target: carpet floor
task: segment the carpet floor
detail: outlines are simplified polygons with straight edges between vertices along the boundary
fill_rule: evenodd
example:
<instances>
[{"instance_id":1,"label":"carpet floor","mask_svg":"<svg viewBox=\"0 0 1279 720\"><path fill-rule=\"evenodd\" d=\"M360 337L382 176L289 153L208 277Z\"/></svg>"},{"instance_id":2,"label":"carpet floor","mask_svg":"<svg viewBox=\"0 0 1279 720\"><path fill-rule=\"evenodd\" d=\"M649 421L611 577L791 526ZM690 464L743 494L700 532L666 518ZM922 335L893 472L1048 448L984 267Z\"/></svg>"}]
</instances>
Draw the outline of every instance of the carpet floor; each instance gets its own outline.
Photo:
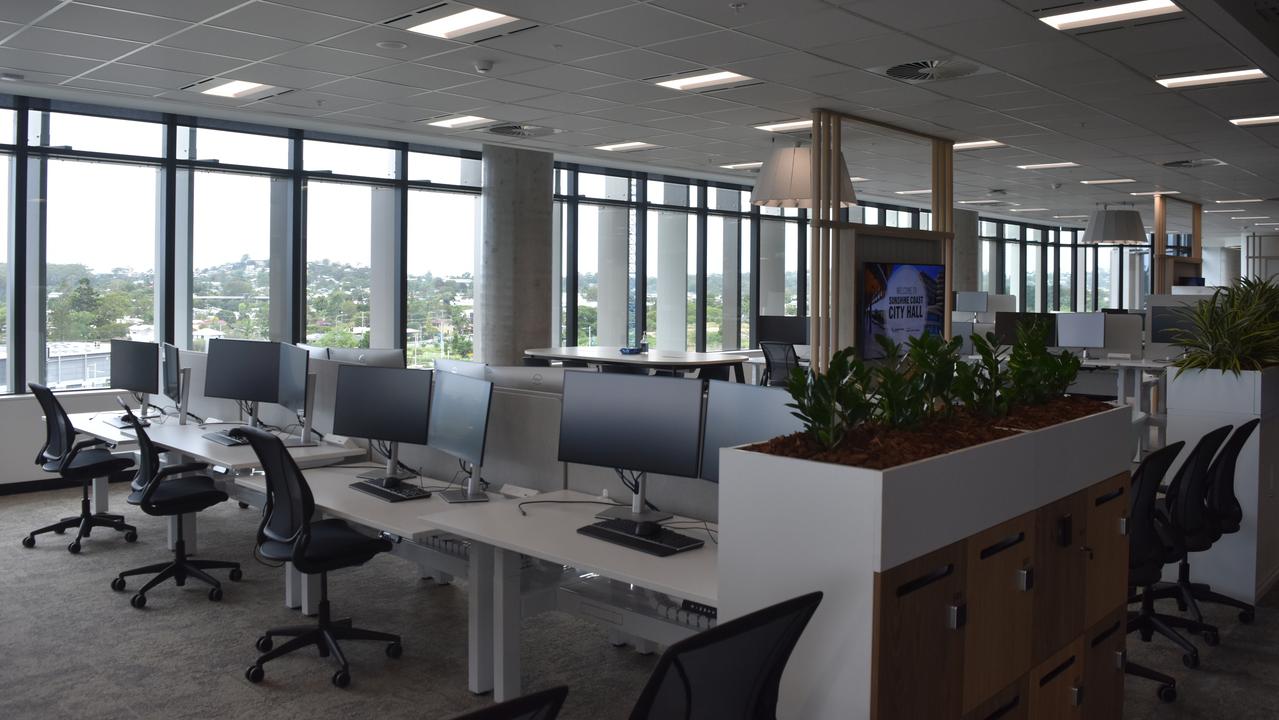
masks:
<instances>
[{"instance_id":1,"label":"carpet floor","mask_svg":"<svg viewBox=\"0 0 1279 720\"><path fill-rule=\"evenodd\" d=\"M146 578L131 578L128 591L112 592L109 581L122 570L166 560L165 522L126 504L124 486L112 486L112 507L139 528L140 541L129 545L113 530L97 529L78 556L66 552L68 537L45 534L33 549L23 549L18 542L30 530L76 512L79 490L57 490L0 497L0 690L0 719L61 717L142 718L272 717L277 718L447 718L491 702L466 690L466 587L418 579L411 564L384 554L362 567L332 573L328 589L335 616L352 616L357 626L403 635L405 655L396 661L386 657L382 643L347 642L342 646L352 666L352 684L344 691L331 686L332 661L304 651L267 663L265 681L253 686L242 674L255 658L254 640L267 628L308 622L282 603L282 570L258 564L251 553L259 512L227 502L201 513L198 556L242 562L244 581L225 582L221 603L209 602L203 584L163 585L149 592L145 610L131 609L128 597ZM1181 666L1180 653L1158 637L1147 645L1130 636L1130 658L1178 678L1180 699L1169 706L1156 701L1153 683L1129 679L1125 717L1129 719L1279 718L1279 615L1272 595L1259 611L1254 626L1240 626L1233 613L1211 609L1209 621L1221 626L1221 646L1201 648L1202 668L1192 671ZM530 691L564 683L572 688L562 718L600 720L625 717L657 658L610 646L603 628L564 614L548 613L524 620L522 638L523 686Z\"/></svg>"}]
</instances>

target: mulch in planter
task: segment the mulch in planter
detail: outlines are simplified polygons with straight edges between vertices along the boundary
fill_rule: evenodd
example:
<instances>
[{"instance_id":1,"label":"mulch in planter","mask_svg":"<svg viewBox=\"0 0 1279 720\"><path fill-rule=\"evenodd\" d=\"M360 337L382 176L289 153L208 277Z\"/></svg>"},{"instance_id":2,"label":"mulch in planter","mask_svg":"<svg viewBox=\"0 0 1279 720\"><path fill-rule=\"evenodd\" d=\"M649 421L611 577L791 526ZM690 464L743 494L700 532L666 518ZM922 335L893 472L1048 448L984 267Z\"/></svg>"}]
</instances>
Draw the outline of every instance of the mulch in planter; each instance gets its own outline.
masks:
<instances>
[{"instance_id":1,"label":"mulch in planter","mask_svg":"<svg viewBox=\"0 0 1279 720\"><path fill-rule=\"evenodd\" d=\"M1025 405L1014 408L1007 417L998 421L1000 426L1024 430L1037 430L1115 408L1108 402L1081 396L1067 396L1041 405Z\"/></svg>"}]
</instances>

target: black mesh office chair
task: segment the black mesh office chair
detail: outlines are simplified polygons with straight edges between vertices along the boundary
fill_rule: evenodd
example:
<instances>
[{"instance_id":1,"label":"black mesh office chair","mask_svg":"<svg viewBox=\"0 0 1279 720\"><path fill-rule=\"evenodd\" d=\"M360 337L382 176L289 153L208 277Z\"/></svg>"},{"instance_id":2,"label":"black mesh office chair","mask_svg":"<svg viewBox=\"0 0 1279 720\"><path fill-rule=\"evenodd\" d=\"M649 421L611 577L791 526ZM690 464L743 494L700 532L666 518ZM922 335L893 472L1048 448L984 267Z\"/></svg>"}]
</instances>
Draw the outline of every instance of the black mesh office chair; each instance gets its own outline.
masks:
<instances>
[{"instance_id":1,"label":"black mesh office chair","mask_svg":"<svg viewBox=\"0 0 1279 720\"><path fill-rule=\"evenodd\" d=\"M555 720L568 694L568 687L559 686L497 704L456 717L452 720Z\"/></svg>"},{"instance_id":2,"label":"black mesh office chair","mask_svg":"<svg viewBox=\"0 0 1279 720\"><path fill-rule=\"evenodd\" d=\"M142 494L135 499L136 491L130 496L130 502L139 505L147 515L177 518L173 561L144 566L121 572L111 583L111 588L118 592L126 590L126 577L156 573L131 597L130 604L139 610L147 605L146 593L161 583L171 579L179 586L184 586L187 579L192 578L211 586L207 597L212 601L221 601L223 594L221 583L204 571L212 569L230 569L229 577L233 582L242 579L241 565L236 562L188 558L183 533L183 515L200 511L227 500L229 495L217 488L210 477L189 475L182 477L173 476L208 469L208 464L196 462L165 467L161 465L158 452L152 444L140 421L129 408L125 407L125 418L136 434L141 462L137 478L143 481Z\"/></svg>"},{"instance_id":3,"label":"black mesh office chair","mask_svg":"<svg viewBox=\"0 0 1279 720\"><path fill-rule=\"evenodd\" d=\"M764 355L766 368L761 384L773 386L785 386L793 370L800 367L799 361L793 345L789 343L762 341L758 344Z\"/></svg>"},{"instance_id":4,"label":"black mesh office chair","mask_svg":"<svg viewBox=\"0 0 1279 720\"><path fill-rule=\"evenodd\" d=\"M42 407L46 424L46 440L36 457L35 462L44 472L55 473L68 480L81 482L82 496L80 515L62 518L59 522L34 530L22 539L22 545L27 548L35 547L36 535L51 532L62 535L67 529L78 528L77 536L66 548L73 554L80 552L82 539L89 537L94 527L106 527L124 533L125 542L135 542L137 538L136 528L124 522L123 515L104 513L93 513L88 492L95 477L117 477L132 470L134 464L131 458L112 454L105 440L93 439L75 442L76 432L67 414L48 387L31 382L28 386Z\"/></svg>"},{"instance_id":5,"label":"black mesh office chair","mask_svg":"<svg viewBox=\"0 0 1279 720\"><path fill-rule=\"evenodd\" d=\"M631 713L630 720L718 720L725 717L740 720L775 720L780 680L790 655L824 595L816 591L723 623L671 645L663 654Z\"/></svg>"},{"instance_id":6,"label":"black mesh office chair","mask_svg":"<svg viewBox=\"0 0 1279 720\"><path fill-rule=\"evenodd\" d=\"M257 649L263 653L244 675L252 683L260 682L264 676L263 663L303 648L316 646L321 657L333 656L340 666L331 679L334 685L344 689L350 682L349 665L338 644L339 639L385 641L387 656L399 658L403 650L400 636L352 627L350 619L332 619L327 594L327 573L332 570L362 565L377 554L392 549L389 541L364 535L339 519L311 520L316 511L313 496L302 474L279 438L260 429L236 426L230 433L247 439L255 452L265 474L267 498L257 536L258 553L264 558L281 562L289 561L301 574L320 574L320 597L317 624L270 629L256 641ZM272 647L275 636L291 638L277 648Z\"/></svg>"}]
</instances>

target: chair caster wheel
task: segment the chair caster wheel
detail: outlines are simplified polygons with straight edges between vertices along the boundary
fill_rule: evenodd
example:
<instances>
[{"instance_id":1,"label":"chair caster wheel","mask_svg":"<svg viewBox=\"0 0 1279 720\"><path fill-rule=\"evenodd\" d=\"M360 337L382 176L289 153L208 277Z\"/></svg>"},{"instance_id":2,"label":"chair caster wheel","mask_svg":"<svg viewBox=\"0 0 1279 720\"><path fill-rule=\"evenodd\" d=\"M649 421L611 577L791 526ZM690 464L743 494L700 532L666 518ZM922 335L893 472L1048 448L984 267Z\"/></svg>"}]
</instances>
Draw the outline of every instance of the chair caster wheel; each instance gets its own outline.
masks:
<instances>
[{"instance_id":1,"label":"chair caster wheel","mask_svg":"<svg viewBox=\"0 0 1279 720\"><path fill-rule=\"evenodd\" d=\"M392 642L386 646L385 652L388 657L393 659L397 659L401 657L403 651L402 644L398 642Z\"/></svg>"},{"instance_id":2,"label":"chair caster wheel","mask_svg":"<svg viewBox=\"0 0 1279 720\"><path fill-rule=\"evenodd\" d=\"M1219 633L1216 631L1204 631L1202 636L1206 645L1210 647L1217 647L1220 643Z\"/></svg>"},{"instance_id":3,"label":"chair caster wheel","mask_svg":"<svg viewBox=\"0 0 1279 720\"><path fill-rule=\"evenodd\" d=\"M249 507L250 506L246 503L241 501L238 504L239 508L243 510L244 509L248 509Z\"/></svg>"},{"instance_id":4,"label":"chair caster wheel","mask_svg":"<svg viewBox=\"0 0 1279 720\"><path fill-rule=\"evenodd\" d=\"M348 671L344 669L336 671L332 678L332 683L339 688L346 688L350 683L350 676Z\"/></svg>"},{"instance_id":5,"label":"chair caster wheel","mask_svg":"<svg viewBox=\"0 0 1279 720\"><path fill-rule=\"evenodd\" d=\"M243 571L239 568L232 568L229 573L229 579L234 582L238 582L242 580L243 576Z\"/></svg>"},{"instance_id":6,"label":"chair caster wheel","mask_svg":"<svg viewBox=\"0 0 1279 720\"><path fill-rule=\"evenodd\" d=\"M273 647L273 640L267 636L260 636L255 643L257 650L263 653L269 652Z\"/></svg>"},{"instance_id":7,"label":"chair caster wheel","mask_svg":"<svg viewBox=\"0 0 1279 720\"><path fill-rule=\"evenodd\" d=\"M140 593L139 593L132 596L130 600L130 605L136 609L143 609L146 605L146 596Z\"/></svg>"},{"instance_id":8,"label":"chair caster wheel","mask_svg":"<svg viewBox=\"0 0 1279 720\"><path fill-rule=\"evenodd\" d=\"M1187 668L1192 669L1198 668L1200 664L1199 656L1197 652L1192 653L1187 653L1182 656L1183 663Z\"/></svg>"},{"instance_id":9,"label":"chair caster wheel","mask_svg":"<svg viewBox=\"0 0 1279 720\"><path fill-rule=\"evenodd\" d=\"M217 602L221 601L223 598L223 591L219 587L214 587L209 590L208 594L208 598L210 601Z\"/></svg>"},{"instance_id":10,"label":"chair caster wheel","mask_svg":"<svg viewBox=\"0 0 1279 720\"><path fill-rule=\"evenodd\" d=\"M1239 612L1239 619L1242 624L1250 624L1254 622L1255 618L1255 610L1244 610Z\"/></svg>"},{"instance_id":11,"label":"chair caster wheel","mask_svg":"<svg viewBox=\"0 0 1279 720\"><path fill-rule=\"evenodd\" d=\"M117 577L112 580L110 584L112 590L118 592L125 590L126 586L126 580L122 577Z\"/></svg>"},{"instance_id":12,"label":"chair caster wheel","mask_svg":"<svg viewBox=\"0 0 1279 720\"><path fill-rule=\"evenodd\" d=\"M135 543L138 538L137 531L129 530L125 532L124 537L125 542L130 543Z\"/></svg>"},{"instance_id":13,"label":"chair caster wheel","mask_svg":"<svg viewBox=\"0 0 1279 720\"><path fill-rule=\"evenodd\" d=\"M1170 703L1176 701L1177 694L1175 686L1171 685L1161 685L1157 690L1157 696L1160 701L1166 703Z\"/></svg>"},{"instance_id":14,"label":"chair caster wheel","mask_svg":"<svg viewBox=\"0 0 1279 720\"><path fill-rule=\"evenodd\" d=\"M72 554L78 554L81 549L81 544L77 541L71 543L67 546L67 550Z\"/></svg>"},{"instance_id":15,"label":"chair caster wheel","mask_svg":"<svg viewBox=\"0 0 1279 720\"><path fill-rule=\"evenodd\" d=\"M23 547L29 549L34 547L36 543L34 536L27 536L22 539L21 543Z\"/></svg>"},{"instance_id":16,"label":"chair caster wheel","mask_svg":"<svg viewBox=\"0 0 1279 720\"><path fill-rule=\"evenodd\" d=\"M245 673L245 678L250 682L255 684L260 682L264 677L264 671L261 665L254 664L248 668Z\"/></svg>"}]
</instances>

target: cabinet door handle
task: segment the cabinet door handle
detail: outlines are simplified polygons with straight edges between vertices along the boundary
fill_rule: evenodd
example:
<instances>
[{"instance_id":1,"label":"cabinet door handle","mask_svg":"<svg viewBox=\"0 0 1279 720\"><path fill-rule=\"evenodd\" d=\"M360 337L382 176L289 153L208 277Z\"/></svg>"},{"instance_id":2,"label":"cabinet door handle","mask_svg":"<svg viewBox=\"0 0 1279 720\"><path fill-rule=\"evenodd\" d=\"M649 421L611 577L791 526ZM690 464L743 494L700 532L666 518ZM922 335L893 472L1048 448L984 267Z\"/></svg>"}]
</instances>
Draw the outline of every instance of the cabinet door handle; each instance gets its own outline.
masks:
<instances>
[{"instance_id":1,"label":"cabinet door handle","mask_svg":"<svg viewBox=\"0 0 1279 720\"><path fill-rule=\"evenodd\" d=\"M1115 654L1116 669L1122 672L1126 667L1126 650L1115 650Z\"/></svg>"},{"instance_id":2,"label":"cabinet door handle","mask_svg":"<svg viewBox=\"0 0 1279 720\"><path fill-rule=\"evenodd\" d=\"M1034 585L1034 569L1029 567L1017 570L1017 586L1019 591L1027 592L1033 589Z\"/></svg>"},{"instance_id":3,"label":"cabinet door handle","mask_svg":"<svg viewBox=\"0 0 1279 720\"><path fill-rule=\"evenodd\" d=\"M1091 547L1085 546L1080 546L1080 551L1086 554L1088 560L1093 560L1095 556L1094 551Z\"/></svg>"},{"instance_id":4,"label":"cabinet door handle","mask_svg":"<svg viewBox=\"0 0 1279 720\"><path fill-rule=\"evenodd\" d=\"M1084 688L1081 686L1073 686L1070 691L1070 702L1073 707L1081 707L1084 701Z\"/></svg>"},{"instance_id":5,"label":"cabinet door handle","mask_svg":"<svg viewBox=\"0 0 1279 720\"><path fill-rule=\"evenodd\" d=\"M1128 518L1124 517L1119 519L1119 534L1122 536L1128 536Z\"/></svg>"},{"instance_id":6,"label":"cabinet door handle","mask_svg":"<svg viewBox=\"0 0 1279 720\"><path fill-rule=\"evenodd\" d=\"M947 628L953 630L958 630L966 624L966 616L967 614L966 603L960 602L951 604L947 608Z\"/></svg>"},{"instance_id":7,"label":"cabinet door handle","mask_svg":"<svg viewBox=\"0 0 1279 720\"><path fill-rule=\"evenodd\" d=\"M1056 526L1056 539L1059 546L1064 547L1068 547L1072 544L1073 536L1073 515L1065 515L1057 519Z\"/></svg>"}]
</instances>

